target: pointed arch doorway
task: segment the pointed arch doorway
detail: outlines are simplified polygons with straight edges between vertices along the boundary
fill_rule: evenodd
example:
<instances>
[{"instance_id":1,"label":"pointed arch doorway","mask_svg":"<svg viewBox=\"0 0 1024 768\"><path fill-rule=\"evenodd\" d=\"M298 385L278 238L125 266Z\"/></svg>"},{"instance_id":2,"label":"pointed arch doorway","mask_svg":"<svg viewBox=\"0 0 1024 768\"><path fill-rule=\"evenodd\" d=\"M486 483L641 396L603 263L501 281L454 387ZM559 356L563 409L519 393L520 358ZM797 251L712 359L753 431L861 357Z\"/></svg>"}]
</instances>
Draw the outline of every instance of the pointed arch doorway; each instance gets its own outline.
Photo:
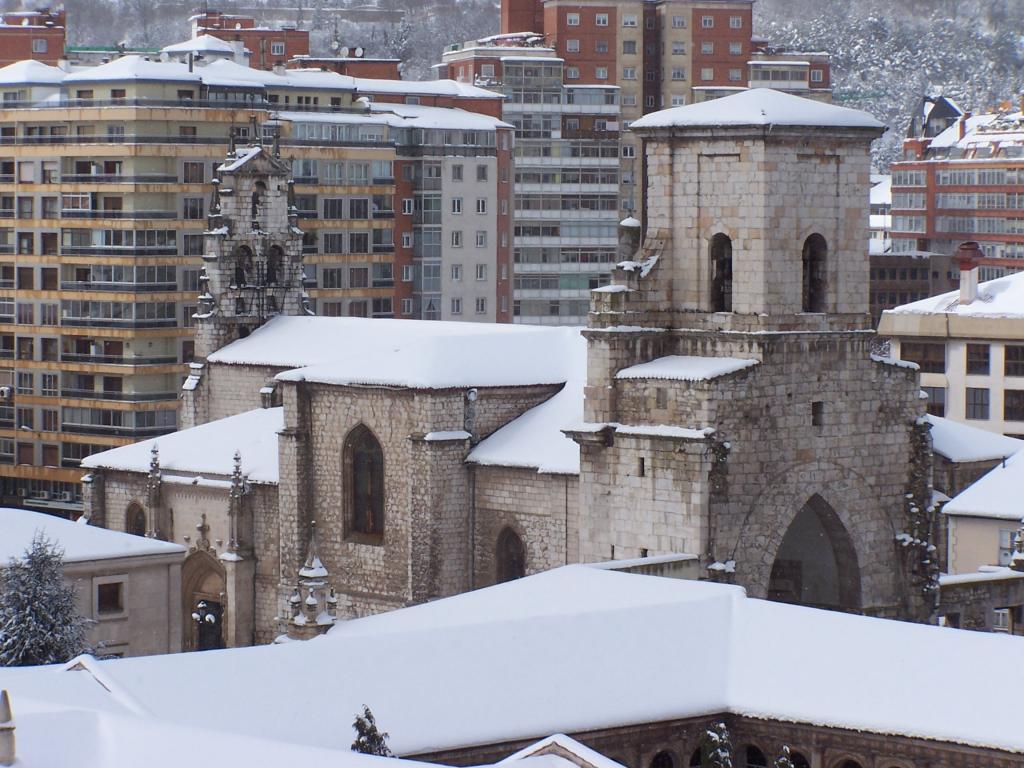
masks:
<instances>
[{"instance_id":1,"label":"pointed arch doorway","mask_svg":"<svg viewBox=\"0 0 1024 768\"><path fill-rule=\"evenodd\" d=\"M768 590L768 599L777 601L850 612L860 612L862 606L860 570L852 538L833 508L820 495L814 494L801 508L786 531L773 564Z\"/></svg>"},{"instance_id":2,"label":"pointed arch doorway","mask_svg":"<svg viewBox=\"0 0 1024 768\"><path fill-rule=\"evenodd\" d=\"M210 553L202 550L193 553L186 559L182 567L183 651L213 650L225 647L223 630L226 590L224 569Z\"/></svg>"}]
</instances>

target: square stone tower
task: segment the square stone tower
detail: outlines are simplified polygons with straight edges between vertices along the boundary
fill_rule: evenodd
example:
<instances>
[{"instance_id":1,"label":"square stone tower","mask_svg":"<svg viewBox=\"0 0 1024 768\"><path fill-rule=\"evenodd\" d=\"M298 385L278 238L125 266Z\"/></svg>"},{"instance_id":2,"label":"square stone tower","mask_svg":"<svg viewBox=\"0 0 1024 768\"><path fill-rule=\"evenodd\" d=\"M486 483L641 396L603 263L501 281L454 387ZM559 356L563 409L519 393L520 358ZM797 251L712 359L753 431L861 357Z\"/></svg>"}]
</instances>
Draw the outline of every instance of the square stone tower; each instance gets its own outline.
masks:
<instances>
[{"instance_id":1,"label":"square stone tower","mask_svg":"<svg viewBox=\"0 0 1024 768\"><path fill-rule=\"evenodd\" d=\"M652 113L632 125L645 144L648 216L643 246L636 220L623 221L623 241L634 240L638 250L614 271L612 285L594 291L590 319L585 425L568 433L581 444L581 554L587 561L684 551L702 556L709 577L734 580L756 596L846 610L927 620L935 591L928 495L929 446L916 372L872 357L868 302L867 228L870 144L885 128L867 114L759 88L714 101Z\"/></svg>"}]
</instances>

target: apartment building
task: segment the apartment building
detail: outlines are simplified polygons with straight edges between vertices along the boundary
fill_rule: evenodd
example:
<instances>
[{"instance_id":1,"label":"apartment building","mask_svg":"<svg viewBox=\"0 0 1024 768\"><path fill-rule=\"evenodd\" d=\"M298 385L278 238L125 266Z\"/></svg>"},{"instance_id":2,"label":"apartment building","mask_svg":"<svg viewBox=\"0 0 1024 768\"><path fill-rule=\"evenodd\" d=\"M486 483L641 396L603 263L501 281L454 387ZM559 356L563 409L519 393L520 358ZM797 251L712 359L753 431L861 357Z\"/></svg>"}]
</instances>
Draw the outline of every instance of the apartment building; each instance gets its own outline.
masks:
<instances>
[{"instance_id":1,"label":"apartment building","mask_svg":"<svg viewBox=\"0 0 1024 768\"><path fill-rule=\"evenodd\" d=\"M276 65L282 65L296 56L309 56L309 31L290 26L273 27L260 25L250 16L227 14L217 11L208 10L190 17L193 38L207 35L231 42L239 41L248 52L251 67L270 71Z\"/></svg>"},{"instance_id":2,"label":"apartment building","mask_svg":"<svg viewBox=\"0 0 1024 768\"><path fill-rule=\"evenodd\" d=\"M31 59L54 65L64 56L66 40L66 16L64 10L60 9L54 11L47 10L35 11L11 11L0 13L0 68L18 61Z\"/></svg>"},{"instance_id":3,"label":"apartment building","mask_svg":"<svg viewBox=\"0 0 1024 768\"><path fill-rule=\"evenodd\" d=\"M892 250L895 254L928 251L951 255L963 239L977 241L982 249L981 280L991 279L1007 273L1007 260L1024 259L1024 118L1017 107L1009 105L997 112L973 116L945 97L924 97L916 109L904 144L904 159L892 165Z\"/></svg>"},{"instance_id":4,"label":"apartment building","mask_svg":"<svg viewBox=\"0 0 1024 768\"><path fill-rule=\"evenodd\" d=\"M0 393L0 500L69 512L79 504L79 461L90 453L175 430L183 365L193 354L191 323L198 297L211 184L233 138L276 141L294 169L294 202L303 232L305 283L311 305L319 314L494 321L508 305L510 278L503 280L498 255L501 178L511 166L512 128L496 118L447 107L359 102L359 80L323 70L260 71L223 59L202 67L130 56L72 72L30 60L0 69ZM437 83L436 91L450 90L453 84Z\"/></svg>"},{"instance_id":5,"label":"apartment building","mask_svg":"<svg viewBox=\"0 0 1024 768\"><path fill-rule=\"evenodd\" d=\"M497 36L465 43L445 52L438 72L462 82L477 82L504 93L503 118L515 128L513 260L514 264L513 317L516 322L536 324L586 324L590 290L608 282L611 265L615 262L621 188L632 190L636 182L631 158L626 171L622 171L619 88L608 84L578 83L566 79L566 61L530 33Z\"/></svg>"}]
</instances>

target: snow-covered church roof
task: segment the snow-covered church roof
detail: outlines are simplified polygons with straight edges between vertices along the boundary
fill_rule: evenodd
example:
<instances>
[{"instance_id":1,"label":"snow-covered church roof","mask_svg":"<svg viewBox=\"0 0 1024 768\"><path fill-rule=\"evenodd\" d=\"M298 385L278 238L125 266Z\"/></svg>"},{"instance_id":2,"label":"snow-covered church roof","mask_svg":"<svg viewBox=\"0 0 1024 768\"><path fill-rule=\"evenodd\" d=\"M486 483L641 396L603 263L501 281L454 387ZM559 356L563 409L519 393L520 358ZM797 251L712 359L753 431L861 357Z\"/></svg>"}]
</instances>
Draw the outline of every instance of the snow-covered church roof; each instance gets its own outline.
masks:
<instances>
[{"instance_id":1,"label":"snow-covered church roof","mask_svg":"<svg viewBox=\"0 0 1024 768\"><path fill-rule=\"evenodd\" d=\"M69 672L57 667L0 671L0 686L37 711L48 707L79 711L81 729L98 713L178 727L346 752L353 736L343 724L368 704L398 754L418 754L474 745L540 738L553 732L573 733L722 713L1024 753L1019 710L991 692L994 679L1008 692L1024 688L1019 638L852 615L747 598L741 587L640 575L577 565L409 608L341 623L320 639L277 646L88 662ZM218 692L195 707L195 688L182 681L201 681L203 690Z\"/></svg>"},{"instance_id":2,"label":"snow-covered church roof","mask_svg":"<svg viewBox=\"0 0 1024 768\"><path fill-rule=\"evenodd\" d=\"M651 129L680 127L767 126L771 125L782 126L852 128L884 130L886 126L864 111L829 104L766 88L753 88L712 100L658 111L645 115L631 124L631 129Z\"/></svg>"}]
</instances>

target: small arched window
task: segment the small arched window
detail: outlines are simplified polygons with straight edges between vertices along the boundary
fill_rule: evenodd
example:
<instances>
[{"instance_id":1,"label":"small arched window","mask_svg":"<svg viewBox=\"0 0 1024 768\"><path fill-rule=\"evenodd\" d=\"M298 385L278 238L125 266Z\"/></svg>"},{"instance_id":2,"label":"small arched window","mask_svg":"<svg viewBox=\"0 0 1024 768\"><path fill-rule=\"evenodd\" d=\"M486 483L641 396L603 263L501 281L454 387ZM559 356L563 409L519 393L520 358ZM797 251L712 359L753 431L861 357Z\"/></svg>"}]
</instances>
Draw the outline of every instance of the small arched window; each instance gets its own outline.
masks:
<instances>
[{"instance_id":1,"label":"small arched window","mask_svg":"<svg viewBox=\"0 0 1024 768\"><path fill-rule=\"evenodd\" d=\"M525 573L525 549L522 539L510 528L506 527L500 533L497 541L496 552L496 582L501 583L524 577Z\"/></svg>"},{"instance_id":2,"label":"small arched window","mask_svg":"<svg viewBox=\"0 0 1024 768\"><path fill-rule=\"evenodd\" d=\"M274 245L267 250L266 265L266 283L272 285L276 285L280 278L283 259L283 252L280 246Z\"/></svg>"},{"instance_id":3,"label":"small arched window","mask_svg":"<svg viewBox=\"0 0 1024 768\"><path fill-rule=\"evenodd\" d=\"M234 277L233 281L235 285L242 286L248 284L248 277L251 271L253 253L248 247L243 245L237 248L234 253Z\"/></svg>"},{"instance_id":4,"label":"small arched window","mask_svg":"<svg viewBox=\"0 0 1024 768\"><path fill-rule=\"evenodd\" d=\"M711 291L711 312L732 312L732 277L733 273L731 240L727 235L719 233L712 237L710 245Z\"/></svg>"},{"instance_id":5,"label":"small arched window","mask_svg":"<svg viewBox=\"0 0 1024 768\"><path fill-rule=\"evenodd\" d=\"M675 768L675 760L670 752L663 750L654 755L650 762L649 768Z\"/></svg>"},{"instance_id":6,"label":"small arched window","mask_svg":"<svg viewBox=\"0 0 1024 768\"><path fill-rule=\"evenodd\" d=\"M383 453L380 443L367 427L360 425L351 431L345 443L345 462L347 483L348 529L353 534L381 538L384 531L384 466Z\"/></svg>"},{"instance_id":7,"label":"small arched window","mask_svg":"<svg viewBox=\"0 0 1024 768\"><path fill-rule=\"evenodd\" d=\"M827 311L826 301L827 283L826 263L827 257L827 244L824 238L819 234L811 234L804 243L802 255L802 311L809 313L821 313Z\"/></svg>"},{"instance_id":8,"label":"small arched window","mask_svg":"<svg viewBox=\"0 0 1024 768\"><path fill-rule=\"evenodd\" d=\"M747 768L767 768L768 763L763 752L757 747L752 745L748 745L745 750L745 764Z\"/></svg>"},{"instance_id":9,"label":"small arched window","mask_svg":"<svg viewBox=\"0 0 1024 768\"><path fill-rule=\"evenodd\" d=\"M139 536L145 536L147 529L147 523L145 511L140 504L133 503L128 508L126 514L125 530L127 533Z\"/></svg>"}]
</instances>

